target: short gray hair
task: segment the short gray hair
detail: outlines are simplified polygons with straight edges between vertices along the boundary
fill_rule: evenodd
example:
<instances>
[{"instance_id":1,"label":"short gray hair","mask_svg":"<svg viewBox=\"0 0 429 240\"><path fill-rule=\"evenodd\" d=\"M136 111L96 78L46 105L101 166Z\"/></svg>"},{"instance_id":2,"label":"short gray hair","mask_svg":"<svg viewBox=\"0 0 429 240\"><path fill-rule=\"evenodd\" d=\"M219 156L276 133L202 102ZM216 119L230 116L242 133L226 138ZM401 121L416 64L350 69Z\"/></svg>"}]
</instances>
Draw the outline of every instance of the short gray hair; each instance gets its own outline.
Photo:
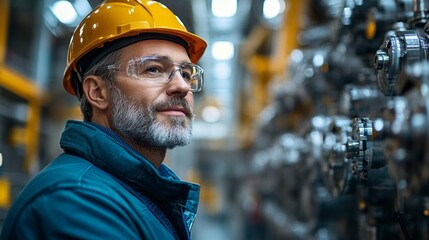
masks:
<instances>
[{"instance_id":1,"label":"short gray hair","mask_svg":"<svg viewBox=\"0 0 429 240\"><path fill-rule=\"evenodd\" d=\"M83 75L83 79L91 75L100 76L106 83L109 89L115 87L115 75L114 71L107 70L102 68L109 65L114 64L118 62L121 55L121 49L112 52L95 64L87 71ZM92 120L93 110L91 105L88 101L85 94L84 92L80 101L80 108L83 115L83 122L91 122Z\"/></svg>"}]
</instances>

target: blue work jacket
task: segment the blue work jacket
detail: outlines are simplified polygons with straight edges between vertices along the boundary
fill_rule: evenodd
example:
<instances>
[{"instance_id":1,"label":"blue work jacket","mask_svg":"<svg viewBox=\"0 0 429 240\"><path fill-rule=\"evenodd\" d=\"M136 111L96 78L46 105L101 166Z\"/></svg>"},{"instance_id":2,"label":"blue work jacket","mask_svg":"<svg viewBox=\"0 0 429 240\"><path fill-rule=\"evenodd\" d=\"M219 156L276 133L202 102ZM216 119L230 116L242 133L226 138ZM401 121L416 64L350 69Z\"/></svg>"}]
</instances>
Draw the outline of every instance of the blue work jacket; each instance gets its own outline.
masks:
<instances>
[{"instance_id":1,"label":"blue work jacket","mask_svg":"<svg viewBox=\"0 0 429 240\"><path fill-rule=\"evenodd\" d=\"M0 238L2 240L11 239L15 240L24 239L132 239L190 239L190 231L198 206L199 186L191 183L180 181L176 175L163 164L158 170L146 159L128 145L111 130L95 124L76 121L68 121L60 141L61 146L65 151L31 180L9 210Z\"/></svg>"}]
</instances>

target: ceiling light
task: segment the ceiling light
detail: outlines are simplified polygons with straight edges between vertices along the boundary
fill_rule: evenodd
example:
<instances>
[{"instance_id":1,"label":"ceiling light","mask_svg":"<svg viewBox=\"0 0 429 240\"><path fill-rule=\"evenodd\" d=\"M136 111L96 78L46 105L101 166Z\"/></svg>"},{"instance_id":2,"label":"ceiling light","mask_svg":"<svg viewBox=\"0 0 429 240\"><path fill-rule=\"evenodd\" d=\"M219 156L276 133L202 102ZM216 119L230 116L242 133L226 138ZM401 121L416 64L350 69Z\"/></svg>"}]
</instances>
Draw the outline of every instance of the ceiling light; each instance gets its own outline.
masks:
<instances>
[{"instance_id":1,"label":"ceiling light","mask_svg":"<svg viewBox=\"0 0 429 240\"><path fill-rule=\"evenodd\" d=\"M217 41L219 42L214 42L212 46L212 55L214 59L219 60L228 60L233 58L234 56L234 46L232 42L228 41Z\"/></svg>"},{"instance_id":2,"label":"ceiling light","mask_svg":"<svg viewBox=\"0 0 429 240\"><path fill-rule=\"evenodd\" d=\"M51 8L51 10L53 13L61 23L68 25L72 24L77 18L77 13L73 6L69 1L62 0L60 1L55 2Z\"/></svg>"},{"instance_id":3,"label":"ceiling light","mask_svg":"<svg viewBox=\"0 0 429 240\"><path fill-rule=\"evenodd\" d=\"M276 17L283 13L285 9L285 4L283 0L265 0L263 4L263 14L264 18L269 19L271 19Z\"/></svg>"},{"instance_id":4,"label":"ceiling light","mask_svg":"<svg viewBox=\"0 0 429 240\"><path fill-rule=\"evenodd\" d=\"M212 0L211 9L213 15L217 17L231 17L235 15L237 11L237 0Z\"/></svg>"}]
</instances>

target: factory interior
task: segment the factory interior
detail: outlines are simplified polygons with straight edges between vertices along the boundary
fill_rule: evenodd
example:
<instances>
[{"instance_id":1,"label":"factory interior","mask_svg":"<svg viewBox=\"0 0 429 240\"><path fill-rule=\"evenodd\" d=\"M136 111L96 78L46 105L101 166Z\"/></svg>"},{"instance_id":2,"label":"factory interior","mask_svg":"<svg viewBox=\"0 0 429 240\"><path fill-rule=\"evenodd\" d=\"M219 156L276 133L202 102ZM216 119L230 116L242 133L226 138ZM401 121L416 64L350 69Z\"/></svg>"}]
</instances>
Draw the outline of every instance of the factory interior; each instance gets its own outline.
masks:
<instances>
[{"instance_id":1,"label":"factory interior","mask_svg":"<svg viewBox=\"0 0 429 240\"><path fill-rule=\"evenodd\" d=\"M207 40L208 48L198 64L204 69L204 89L195 95L195 114L192 144L170 150L164 162L183 180L201 184L199 209L192 231L192 239L199 240L394 240L429 239L429 0L159 0L176 14L191 31ZM62 152L58 142L67 119L82 120L78 99L68 94L62 84L69 41L76 26L102 0L0 0L0 230L8 210L27 182Z\"/></svg>"}]
</instances>

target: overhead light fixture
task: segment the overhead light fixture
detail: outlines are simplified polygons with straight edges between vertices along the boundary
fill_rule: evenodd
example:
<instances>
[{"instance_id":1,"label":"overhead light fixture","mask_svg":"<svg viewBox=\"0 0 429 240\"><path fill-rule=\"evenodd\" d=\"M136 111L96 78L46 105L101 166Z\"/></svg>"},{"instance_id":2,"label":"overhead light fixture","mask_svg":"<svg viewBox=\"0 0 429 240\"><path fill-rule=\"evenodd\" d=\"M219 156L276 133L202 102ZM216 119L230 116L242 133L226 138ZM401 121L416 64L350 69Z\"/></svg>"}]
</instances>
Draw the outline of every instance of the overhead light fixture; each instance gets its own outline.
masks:
<instances>
[{"instance_id":1,"label":"overhead light fixture","mask_svg":"<svg viewBox=\"0 0 429 240\"><path fill-rule=\"evenodd\" d=\"M233 58L234 56L234 46L232 42L228 41L217 41L219 42L214 42L212 45L212 55L214 59L219 60L228 60Z\"/></svg>"},{"instance_id":2,"label":"overhead light fixture","mask_svg":"<svg viewBox=\"0 0 429 240\"><path fill-rule=\"evenodd\" d=\"M265 0L263 4L263 14L264 18L268 19L272 19L275 18L280 15L285 11L285 5L284 0Z\"/></svg>"},{"instance_id":3,"label":"overhead light fixture","mask_svg":"<svg viewBox=\"0 0 429 240\"><path fill-rule=\"evenodd\" d=\"M70 25L74 23L77 19L78 15L75 9L72 4L68 1L62 0L56 2L52 5L51 10L57 19L62 23L66 25Z\"/></svg>"},{"instance_id":4,"label":"overhead light fixture","mask_svg":"<svg viewBox=\"0 0 429 240\"><path fill-rule=\"evenodd\" d=\"M237 0L212 0L211 9L213 15L217 17L231 17L235 15L237 11Z\"/></svg>"}]
</instances>

